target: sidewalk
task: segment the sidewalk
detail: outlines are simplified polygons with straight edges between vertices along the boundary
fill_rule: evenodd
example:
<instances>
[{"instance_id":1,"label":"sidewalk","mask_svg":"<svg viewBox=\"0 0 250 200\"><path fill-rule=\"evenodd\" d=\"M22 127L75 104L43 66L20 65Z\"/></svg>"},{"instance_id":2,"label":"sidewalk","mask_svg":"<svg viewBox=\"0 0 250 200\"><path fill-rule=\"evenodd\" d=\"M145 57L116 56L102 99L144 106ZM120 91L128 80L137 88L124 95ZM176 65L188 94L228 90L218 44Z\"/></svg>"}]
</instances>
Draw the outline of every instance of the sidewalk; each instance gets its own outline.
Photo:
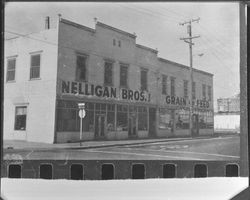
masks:
<instances>
[{"instance_id":1,"label":"sidewalk","mask_svg":"<svg viewBox=\"0 0 250 200\"><path fill-rule=\"evenodd\" d=\"M184 138L167 138L149 139L145 139L127 140L123 140L103 141L83 141L81 145L81 147L79 142L75 143L69 143L51 144L43 143L31 142L16 140L4 140L3 143L4 149L24 149L22 150L28 149L26 150L35 149L39 150L58 149L77 149L98 148L105 147L120 146L129 145L142 144L171 141L184 140L190 140L194 138L186 137ZM198 137L201 138L210 138L208 137Z\"/></svg>"}]
</instances>

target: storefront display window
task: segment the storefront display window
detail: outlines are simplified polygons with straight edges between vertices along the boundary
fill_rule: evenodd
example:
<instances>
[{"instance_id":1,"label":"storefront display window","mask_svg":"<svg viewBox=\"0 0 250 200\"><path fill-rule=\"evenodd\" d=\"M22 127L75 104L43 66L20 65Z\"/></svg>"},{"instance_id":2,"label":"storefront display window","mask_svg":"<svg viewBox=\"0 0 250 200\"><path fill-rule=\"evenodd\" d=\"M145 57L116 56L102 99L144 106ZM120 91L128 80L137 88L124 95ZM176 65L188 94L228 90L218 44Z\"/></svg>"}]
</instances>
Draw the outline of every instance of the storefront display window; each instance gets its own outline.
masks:
<instances>
[{"instance_id":1,"label":"storefront display window","mask_svg":"<svg viewBox=\"0 0 250 200\"><path fill-rule=\"evenodd\" d=\"M176 119L175 126L176 124L176 129L189 129L189 111L185 109L179 109L181 110L177 110L176 113Z\"/></svg>"},{"instance_id":2,"label":"storefront display window","mask_svg":"<svg viewBox=\"0 0 250 200\"><path fill-rule=\"evenodd\" d=\"M117 131L127 131L128 129L128 109L127 107L129 106L125 105L117 105Z\"/></svg>"},{"instance_id":3,"label":"storefront display window","mask_svg":"<svg viewBox=\"0 0 250 200\"><path fill-rule=\"evenodd\" d=\"M138 107L138 130L148 130L148 119L147 108L145 107Z\"/></svg>"},{"instance_id":4,"label":"storefront display window","mask_svg":"<svg viewBox=\"0 0 250 200\"><path fill-rule=\"evenodd\" d=\"M173 121L171 117L171 111L167 109L160 109L159 112L159 124L158 128L162 130L170 130L172 129L173 131Z\"/></svg>"}]
</instances>

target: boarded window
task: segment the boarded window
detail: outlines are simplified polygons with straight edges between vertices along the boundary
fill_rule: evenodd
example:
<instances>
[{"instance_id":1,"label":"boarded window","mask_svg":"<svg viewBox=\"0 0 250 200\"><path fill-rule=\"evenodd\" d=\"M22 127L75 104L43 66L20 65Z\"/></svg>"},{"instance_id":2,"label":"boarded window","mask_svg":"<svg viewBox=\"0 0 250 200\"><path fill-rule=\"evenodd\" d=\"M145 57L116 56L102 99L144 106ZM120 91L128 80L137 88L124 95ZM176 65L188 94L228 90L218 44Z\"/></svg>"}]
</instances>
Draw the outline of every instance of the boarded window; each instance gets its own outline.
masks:
<instances>
[{"instance_id":1,"label":"boarded window","mask_svg":"<svg viewBox=\"0 0 250 200\"><path fill-rule=\"evenodd\" d=\"M104 69L105 67L104 72L104 84L108 85L112 85L113 83L113 68L112 70L113 66L113 63L111 62L105 62Z\"/></svg>"},{"instance_id":2,"label":"boarded window","mask_svg":"<svg viewBox=\"0 0 250 200\"><path fill-rule=\"evenodd\" d=\"M77 58L76 63L76 80L79 81L86 81L87 76L86 75L87 70L86 61L87 61L87 57L82 55L77 55L76 60Z\"/></svg>"},{"instance_id":3,"label":"boarded window","mask_svg":"<svg viewBox=\"0 0 250 200\"><path fill-rule=\"evenodd\" d=\"M30 79L40 78L40 56L41 58L40 54L35 54L37 55L31 55L31 62L30 75Z\"/></svg>"},{"instance_id":4,"label":"boarded window","mask_svg":"<svg viewBox=\"0 0 250 200\"><path fill-rule=\"evenodd\" d=\"M8 59L7 64L7 76L6 81L11 81L15 80L15 76L16 64L16 58L11 58L13 59Z\"/></svg>"},{"instance_id":5,"label":"boarded window","mask_svg":"<svg viewBox=\"0 0 250 200\"><path fill-rule=\"evenodd\" d=\"M15 116L15 130L26 130L26 123L27 111L27 107L25 106L18 106L20 107L16 107Z\"/></svg>"}]
</instances>

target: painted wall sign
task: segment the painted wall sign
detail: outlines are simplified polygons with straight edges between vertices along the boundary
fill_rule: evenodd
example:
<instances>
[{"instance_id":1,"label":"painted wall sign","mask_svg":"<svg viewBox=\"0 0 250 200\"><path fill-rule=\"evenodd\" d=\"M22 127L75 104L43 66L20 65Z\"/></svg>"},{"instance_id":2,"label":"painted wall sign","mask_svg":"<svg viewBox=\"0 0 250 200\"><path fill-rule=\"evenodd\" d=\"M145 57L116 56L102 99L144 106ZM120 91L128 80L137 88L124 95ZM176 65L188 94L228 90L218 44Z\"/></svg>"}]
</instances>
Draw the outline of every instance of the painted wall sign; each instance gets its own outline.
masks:
<instances>
[{"instance_id":1,"label":"painted wall sign","mask_svg":"<svg viewBox=\"0 0 250 200\"><path fill-rule=\"evenodd\" d=\"M190 101L182 97L172 96L168 96L170 95L166 96L166 100L165 98L167 104L175 105L186 106L190 105ZM195 100L197 101L192 101L193 106L195 106L201 108L209 108L209 102L205 100Z\"/></svg>"},{"instance_id":2,"label":"painted wall sign","mask_svg":"<svg viewBox=\"0 0 250 200\"><path fill-rule=\"evenodd\" d=\"M104 86L91 84L79 82L63 81L62 80L61 91L64 94L81 95L90 96L94 96L102 98L111 98L127 100L135 101L150 102L150 94L142 91L133 90L122 88L123 89L118 89L114 87L108 86Z\"/></svg>"}]
</instances>

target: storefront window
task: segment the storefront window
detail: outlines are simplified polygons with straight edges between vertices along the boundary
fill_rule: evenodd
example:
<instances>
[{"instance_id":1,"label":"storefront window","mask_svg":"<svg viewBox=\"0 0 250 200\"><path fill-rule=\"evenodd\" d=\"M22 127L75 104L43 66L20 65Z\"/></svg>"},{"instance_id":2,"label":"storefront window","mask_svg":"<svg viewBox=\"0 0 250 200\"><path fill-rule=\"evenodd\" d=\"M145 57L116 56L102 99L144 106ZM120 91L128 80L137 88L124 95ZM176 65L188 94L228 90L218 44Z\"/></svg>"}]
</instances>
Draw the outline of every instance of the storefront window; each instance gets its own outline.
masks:
<instances>
[{"instance_id":1,"label":"storefront window","mask_svg":"<svg viewBox=\"0 0 250 200\"><path fill-rule=\"evenodd\" d=\"M147 108L145 107L138 107L138 130L148 130L148 117Z\"/></svg>"},{"instance_id":2,"label":"storefront window","mask_svg":"<svg viewBox=\"0 0 250 200\"><path fill-rule=\"evenodd\" d=\"M126 105L117 105L117 131L127 131L128 129L128 109Z\"/></svg>"},{"instance_id":3,"label":"storefront window","mask_svg":"<svg viewBox=\"0 0 250 200\"><path fill-rule=\"evenodd\" d=\"M181 109L176 111L177 116L176 117L176 121L175 126L176 124L176 129L189 129L189 111L184 109Z\"/></svg>"},{"instance_id":4,"label":"storefront window","mask_svg":"<svg viewBox=\"0 0 250 200\"><path fill-rule=\"evenodd\" d=\"M77 110L75 109L64 108L60 108L58 109L57 110L57 130L60 131L76 131L77 129Z\"/></svg>"},{"instance_id":5,"label":"storefront window","mask_svg":"<svg viewBox=\"0 0 250 200\"><path fill-rule=\"evenodd\" d=\"M171 117L171 111L167 109L160 109L159 112L159 124L158 128L161 130L169 130L173 129L173 121Z\"/></svg>"},{"instance_id":6,"label":"storefront window","mask_svg":"<svg viewBox=\"0 0 250 200\"><path fill-rule=\"evenodd\" d=\"M114 131L115 129L115 112L109 111L107 113L107 131Z\"/></svg>"}]
</instances>

